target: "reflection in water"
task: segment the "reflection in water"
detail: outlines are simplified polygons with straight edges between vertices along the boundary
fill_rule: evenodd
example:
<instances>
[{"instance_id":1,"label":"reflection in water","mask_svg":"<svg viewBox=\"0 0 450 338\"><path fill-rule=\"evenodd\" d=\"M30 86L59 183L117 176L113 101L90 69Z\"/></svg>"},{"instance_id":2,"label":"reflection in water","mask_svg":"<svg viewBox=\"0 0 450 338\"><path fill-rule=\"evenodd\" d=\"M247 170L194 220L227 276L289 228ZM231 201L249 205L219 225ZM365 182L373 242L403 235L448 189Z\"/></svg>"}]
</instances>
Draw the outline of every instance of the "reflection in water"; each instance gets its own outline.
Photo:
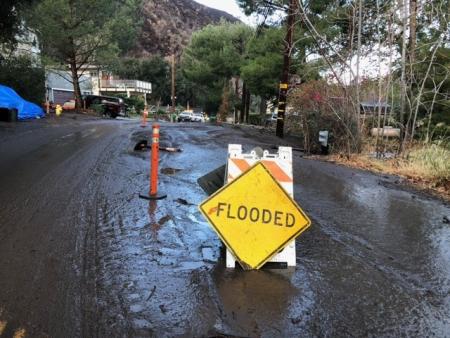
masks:
<instances>
[{"instance_id":1,"label":"reflection in water","mask_svg":"<svg viewBox=\"0 0 450 338\"><path fill-rule=\"evenodd\" d=\"M345 200L348 195L348 186L338 177L329 174L325 174L318 175L315 171L311 170L311 171L308 170L303 172L304 176L301 181L295 181L295 185L294 192L298 195L305 187L305 182L313 182L313 185L311 187L314 191L322 197L323 203L326 199L335 200Z\"/></svg>"},{"instance_id":2,"label":"reflection in water","mask_svg":"<svg viewBox=\"0 0 450 338\"><path fill-rule=\"evenodd\" d=\"M383 239L388 243L390 243L391 249L401 250L405 252L413 251L411 253L415 253L419 247L423 251L430 244L426 234L430 228L425 216L425 209L416 207L414 200L410 199L391 198L388 210L387 210L385 222L388 226L389 231ZM417 245L410 245L414 243Z\"/></svg>"},{"instance_id":3,"label":"reflection in water","mask_svg":"<svg viewBox=\"0 0 450 338\"><path fill-rule=\"evenodd\" d=\"M6 327L6 323L7 325L6 321L4 321L0 320L0 336L2 335Z\"/></svg>"},{"instance_id":4,"label":"reflection in water","mask_svg":"<svg viewBox=\"0 0 450 338\"><path fill-rule=\"evenodd\" d=\"M156 200L150 200L149 203L148 207L149 223L152 234L155 239L158 239L158 233L161 228L161 226L158 222L156 217L156 213L158 205L158 201Z\"/></svg>"},{"instance_id":5,"label":"reflection in water","mask_svg":"<svg viewBox=\"0 0 450 338\"><path fill-rule=\"evenodd\" d=\"M19 329L14 332L13 338L25 338L26 336L26 330L22 328Z\"/></svg>"},{"instance_id":6,"label":"reflection in water","mask_svg":"<svg viewBox=\"0 0 450 338\"><path fill-rule=\"evenodd\" d=\"M446 278L450 278L450 227L443 227L438 229L433 233L432 238L434 244L436 249L436 258L435 263L433 266L438 274L444 279ZM448 289L450 289L450 280L447 284ZM449 302L450 300L450 291L449 293Z\"/></svg>"},{"instance_id":7,"label":"reflection in water","mask_svg":"<svg viewBox=\"0 0 450 338\"><path fill-rule=\"evenodd\" d=\"M232 328L241 334L252 336L279 334L278 328L282 322L301 319L291 318L294 313L288 313L293 299L298 298L298 289L291 283L294 271L292 269L278 270L270 270L244 271L240 268L232 269L226 269L223 264L219 264L213 272L219 300L224 314L223 318L227 318L226 323Z\"/></svg>"},{"instance_id":8,"label":"reflection in water","mask_svg":"<svg viewBox=\"0 0 450 338\"><path fill-rule=\"evenodd\" d=\"M13 338L23 338L27 337L26 330L23 328L18 328L16 329L12 327L9 326L7 321L1 320L0 321L0 337L3 337L10 336ZM2 313L1 308L0 310L0 316Z\"/></svg>"},{"instance_id":9,"label":"reflection in water","mask_svg":"<svg viewBox=\"0 0 450 338\"><path fill-rule=\"evenodd\" d=\"M390 205L391 201L389 197L388 191L385 189L381 189L380 186L366 185L359 182L352 181L348 186L351 193L349 194L348 198L357 206L365 210L370 210L371 215L374 219L371 221L379 222L383 222L386 217L386 211Z\"/></svg>"}]
</instances>

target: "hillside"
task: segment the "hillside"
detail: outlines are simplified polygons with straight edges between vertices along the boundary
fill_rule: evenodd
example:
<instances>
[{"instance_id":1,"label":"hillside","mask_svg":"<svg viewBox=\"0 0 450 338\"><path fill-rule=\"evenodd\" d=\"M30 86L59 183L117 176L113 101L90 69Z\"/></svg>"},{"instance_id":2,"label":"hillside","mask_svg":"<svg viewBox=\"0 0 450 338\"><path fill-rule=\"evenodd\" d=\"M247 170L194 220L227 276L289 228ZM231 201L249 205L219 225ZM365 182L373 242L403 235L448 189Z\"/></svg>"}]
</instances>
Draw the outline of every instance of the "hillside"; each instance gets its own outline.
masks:
<instances>
[{"instance_id":1,"label":"hillside","mask_svg":"<svg viewBox=\"0 0 450 338\"><path fill-rule=\"evenodd\" d=\"M142 9L144 20L143 26L139 36L136 48L132 53L133 56L140 57L157 54L170 55L174 49L178 55L188 43L193 32L211 23L217 23L222 19L233 22L237 22L239 20L225 12L204 6L192 0L144 0L144 4Z\"/></svg>"}]
</instances>

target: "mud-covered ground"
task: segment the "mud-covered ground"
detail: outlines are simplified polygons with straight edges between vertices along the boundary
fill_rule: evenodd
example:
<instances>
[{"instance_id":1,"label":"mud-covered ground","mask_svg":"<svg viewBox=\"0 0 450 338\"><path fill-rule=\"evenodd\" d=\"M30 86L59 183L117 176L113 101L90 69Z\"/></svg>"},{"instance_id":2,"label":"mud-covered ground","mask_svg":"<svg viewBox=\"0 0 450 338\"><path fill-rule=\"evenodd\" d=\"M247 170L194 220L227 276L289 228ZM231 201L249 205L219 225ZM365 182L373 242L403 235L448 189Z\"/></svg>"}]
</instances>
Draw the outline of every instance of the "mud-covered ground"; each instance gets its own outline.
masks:
<instances>
[{"instance_id":1,"label":"mud-covered ground","mask_svg":"<svg viewBox=\"0 0 450 338\"><path fill-rule=\"evenodd\" d=\"M162 124L162 145L182 147L181 153L161 153L160 189L169 195L167 199L150 204L137 196L148 189L149 152L133 152L134 144L144 137L150 137L150 126L141 129L137 121L62 118L0 125L0 336L53 337L221 337L225 336L254 337L429 336L450 337L450 226L443 217L450 217L450 207L442 202L401 188L394 177L380 176L303 158L294 151L295 198L312 219L313 226L297 240L297 269L251 271L224 268L223 248L216 235L200 214L196 206L207 197L197 183L198 178L225 163L228 143L242 143L247 151L258 145L272 151L271 146L285 143L260 131L199 124Z\"/></svg>"}]
</instances>

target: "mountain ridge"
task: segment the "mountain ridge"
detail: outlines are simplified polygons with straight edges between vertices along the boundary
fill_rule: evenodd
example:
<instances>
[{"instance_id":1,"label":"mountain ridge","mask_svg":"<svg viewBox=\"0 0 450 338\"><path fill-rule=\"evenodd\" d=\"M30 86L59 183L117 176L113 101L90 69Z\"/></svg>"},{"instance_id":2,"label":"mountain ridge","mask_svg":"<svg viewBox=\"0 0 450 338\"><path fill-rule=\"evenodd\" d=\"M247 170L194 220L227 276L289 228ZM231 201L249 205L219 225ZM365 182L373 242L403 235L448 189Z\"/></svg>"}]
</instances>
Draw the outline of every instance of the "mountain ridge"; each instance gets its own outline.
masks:
<instances>
[{"instance_id":1,"label":"mountain ridge","mask_svg":"<svg viewBox=\"0 0 450 338\"><path fill-rule=\"evenodd\" d=\"M137 40L137 44L131 53L134 57L147 57L153 55L169 56L173 53L180 55L182 51L188 44L193 32L197 31L209 24L219 23L221 19L230 22L239 22L241 21L226 12L208 7L191 0L145 0L142 8L143 24Z\"/></svg>"}]
</instances>

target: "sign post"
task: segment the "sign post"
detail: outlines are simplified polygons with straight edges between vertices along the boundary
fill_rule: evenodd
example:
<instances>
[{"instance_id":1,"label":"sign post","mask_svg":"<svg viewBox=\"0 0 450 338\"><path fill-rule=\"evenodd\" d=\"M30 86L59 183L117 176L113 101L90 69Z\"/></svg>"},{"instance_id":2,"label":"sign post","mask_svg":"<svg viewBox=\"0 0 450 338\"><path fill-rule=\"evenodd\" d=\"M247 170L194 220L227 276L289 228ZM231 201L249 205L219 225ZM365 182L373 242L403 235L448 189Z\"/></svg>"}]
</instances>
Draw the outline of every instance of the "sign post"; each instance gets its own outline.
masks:
<instances>
[{"instance_id":1,"label":"sign post","mask_svg":"<svg viewBox=\"0 0 450 338\"><path fill-rule=\"evenodd\" d=\"M310 220L297 204L276 180L262 162L258 162L246 172L218 191L200 205L199 209L209 222L227 247L245 270L257 269L261 267L281 250L310 226Z\"/></svg>"},{"instance_id":2,"label":"sign post","mask_svg":"<svg viewBox=\"0 0 450 338\"><path fill-rule=\"evenodd\" d=\"M329 132L326 130L322 130L324 131L319 131L319 142L321 146L321 151L323 155L327 155L328 154L329 144L328 146Z\"/></svg>"}]
</instances>

